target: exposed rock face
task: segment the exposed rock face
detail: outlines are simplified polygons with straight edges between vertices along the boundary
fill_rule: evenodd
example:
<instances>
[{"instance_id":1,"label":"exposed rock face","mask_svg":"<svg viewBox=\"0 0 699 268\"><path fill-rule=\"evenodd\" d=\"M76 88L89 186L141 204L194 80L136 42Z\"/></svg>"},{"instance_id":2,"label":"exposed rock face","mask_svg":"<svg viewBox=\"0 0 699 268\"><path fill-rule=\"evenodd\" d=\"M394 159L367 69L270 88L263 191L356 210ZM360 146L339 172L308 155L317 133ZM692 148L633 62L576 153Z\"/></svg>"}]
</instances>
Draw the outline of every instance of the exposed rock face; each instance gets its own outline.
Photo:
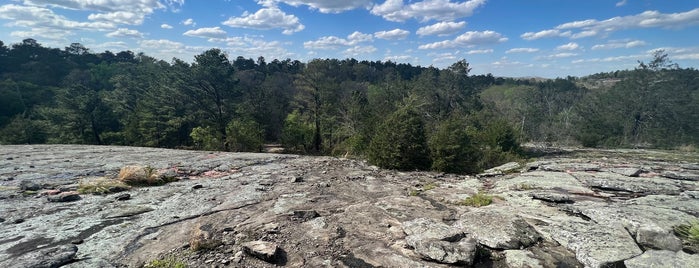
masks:
<instances>
[{"instance_id":1,"label":"exposed rock face","mask_svg":"<svg viewBox=\"0 0 699 268\"><path fill-rule=\"evenodd\" d=\"M402 172L383 170L358 161L328 157L308 157L292 155L206 152L126 147L59 145L33 146L0 146L0 182L0 267L139 267L156 259L176 260L191 267L268 267L272 265L292 267L450 267L454 265L508 267L669 267L697 267L697 254L690 254L673 232L672 227L699 219L699 154L627 150L570 150L525 164L523 168L511 163L478 178L427 172ZM104 185L104 195L77 194L83 182L101 178L114 179L124 166L148 167L148 172L138 175L155 175L159 182L175 181L161 186L112 189L113 185ZM456 205L479 191L494 197L491 205L477 208ZM51 198L70 202L51 202Z\"/></svg>"}]
</instances>

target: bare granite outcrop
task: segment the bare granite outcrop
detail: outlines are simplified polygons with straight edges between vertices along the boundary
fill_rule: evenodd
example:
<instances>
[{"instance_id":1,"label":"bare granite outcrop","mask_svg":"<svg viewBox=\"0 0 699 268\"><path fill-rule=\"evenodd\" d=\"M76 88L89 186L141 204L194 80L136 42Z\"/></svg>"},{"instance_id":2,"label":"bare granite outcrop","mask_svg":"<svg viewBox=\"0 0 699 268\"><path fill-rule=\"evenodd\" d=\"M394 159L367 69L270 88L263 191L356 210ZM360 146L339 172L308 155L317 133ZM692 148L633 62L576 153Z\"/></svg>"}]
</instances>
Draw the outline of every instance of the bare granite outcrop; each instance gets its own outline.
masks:
<instances>
[{"instance_id":1,"label":"bare granite outcrop","mask_svg":"<svg viewBox=\"0 0 699 268\"><path fill-rule=\"evenodd\" d=\"M431 172L401 172L381 169L357 160L293 155L212 152L109 146L65 145L0 146L0 267L142 267L158 261L184 264L188 267L449 267L456 265L475 267L651 267L670 263L678 267L699 267L699 255L675 234L673 227L699 220L699 153L642 150L593 150L569 149L542 156L525 164L511 163L478 176L455 175ZM85 193L84 186L94 181L114 179L124 166L144 166L169 178L165 185L105 188L98 194ZM478 194L492 196L492 203L481 207L464 206L462 200Z\"/></svg>"}]
</instances>

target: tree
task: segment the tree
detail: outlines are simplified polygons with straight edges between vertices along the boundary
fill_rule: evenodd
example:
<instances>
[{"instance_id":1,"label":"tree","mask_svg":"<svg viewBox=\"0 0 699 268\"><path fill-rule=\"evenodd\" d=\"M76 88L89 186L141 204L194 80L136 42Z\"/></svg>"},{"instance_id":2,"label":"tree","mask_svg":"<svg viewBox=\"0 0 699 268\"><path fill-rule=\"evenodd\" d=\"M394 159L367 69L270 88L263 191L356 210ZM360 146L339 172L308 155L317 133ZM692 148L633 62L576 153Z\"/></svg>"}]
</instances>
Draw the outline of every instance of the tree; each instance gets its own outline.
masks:
<instances>
[{"instance_id":1,"label":"tree","mask_svg":"<svg viewBox=\"0 0 699 268\"><path fill-rule=\"evenodd\" d=\"M384 168L402 170L426 170L431 166L425 131L423 118L409 103L389 116L380 126L374 136L370 144L368 156L370 163Z\"/></svg>"},{"instance_id":2,"label":"tree","mask_svg":"<svg viewBox=\"0 0 699 268\"><path fill-rule=\"evenodd\" d=\"M478 171L478 161L480 154L468 133L466 123L461 116L454 116L438 124L435 132L430 136L429 143L430 155L432 159L432 169L437 171L453 173L474 173Z\"/></svg>"}]
</instances>

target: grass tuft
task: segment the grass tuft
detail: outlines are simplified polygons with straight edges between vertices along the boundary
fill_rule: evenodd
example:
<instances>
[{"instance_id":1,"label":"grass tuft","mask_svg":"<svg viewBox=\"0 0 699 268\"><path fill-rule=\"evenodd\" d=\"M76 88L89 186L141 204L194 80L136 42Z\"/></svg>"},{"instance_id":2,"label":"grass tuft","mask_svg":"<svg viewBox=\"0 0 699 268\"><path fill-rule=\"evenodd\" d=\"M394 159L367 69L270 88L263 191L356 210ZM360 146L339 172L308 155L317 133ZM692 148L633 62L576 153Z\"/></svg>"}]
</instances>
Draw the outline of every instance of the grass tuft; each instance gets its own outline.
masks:
<instances>
[{"instance_id":1,"label":"grass tuft","mask_svg":"<svg viewBox=\"0 0 699 268\"><path fill-rule=\"evenodd\" d=\"M699 252L699 220L695 220L690 222L686 224L682 224L674 227L674 230L677 236L681 238L685 247L686 248L694 252Z\"/></svg>"},{"instance_id":2,"label":"grass tuft","mask_svg":"<svg viewBox=\"0 0 699 268\"><path fill-rule=\"evenodd\" d=\"M480 207L489 205L492 203L493 197L493 196L480 192L476 194L465 199L459 203L460 205L476 207Z\"/></svg>"},{"instance_id":3,"label":"grass tuft","mask_svg":"<svg viewBox=\"0 0 699 268\"><path fill-rule=\"evenodd\" d=\"M84 180L80 181L77 191L81 194L88 194L103 195L117 192L129 189L131 187L122 181L118 180L103 178L96 178L98 179Z\"/></svg>"},{"instance_id":4,"label":"grass tuft","mask_svg":"<svg viewBox=\"0 0 699 268\"><path fill-rule=\"evenodd\" d=\"M142 267L146 268L186 268L187 266L184 262L173 259L175 258L169 257L171 258L153 260L147 263Z\"/></svg>"},{"instance_id":5,"label":"grass tuft","mask_svg":"<svg viewBox=\"0 0 699 268\"><path fill-rule=\"evenodd\" d=\"M157 186L165 184L176 180L176 178L164 176L164 175L159 173L157 169L149 166L132 165L130 166L126 166L121 169L117 179L128 185L135 186Z\"/></svg>"}]
</instances>

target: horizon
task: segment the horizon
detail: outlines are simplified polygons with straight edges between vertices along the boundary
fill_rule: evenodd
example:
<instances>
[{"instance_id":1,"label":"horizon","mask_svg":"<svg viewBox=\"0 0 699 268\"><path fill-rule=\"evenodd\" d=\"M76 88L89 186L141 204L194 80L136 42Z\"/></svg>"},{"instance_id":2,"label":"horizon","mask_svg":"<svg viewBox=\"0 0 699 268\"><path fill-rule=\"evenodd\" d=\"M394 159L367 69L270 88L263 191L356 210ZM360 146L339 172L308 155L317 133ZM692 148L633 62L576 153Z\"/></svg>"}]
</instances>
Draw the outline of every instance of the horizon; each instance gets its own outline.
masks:
<instances>
[{"instance_id":1,"label":"horizon","mask_svg":"<svg viewBox=\"0 0 699 268\"><path fill-rule=\"evenodd\" d=\"M699 46L694 39L699 25L699 5L681 1L630 0L596 1L485 1L424 0L420 1L380 0L325 1L317 0L222 0L199 2L180 0L114 0L102 3L83 0L67 0L56 3L45 0L0 0L1 39L9 46L27 38L34 39L43 46L61 48L80 42L93 53L129 50L169 62L174 58L192 63L194 56L212 48L219 48L231 57L299 60L305 62L318 58L349 59L402 63L425 67L432 66L442 69L462 59L470 63L473 75L490 74L494 76L515 78L538 77L550 79L569 76L582 77L596 73L635 69L639 61L650 61L654 51L661 49L682 68L699 68Z\"/></svg>"}]
</instances>

